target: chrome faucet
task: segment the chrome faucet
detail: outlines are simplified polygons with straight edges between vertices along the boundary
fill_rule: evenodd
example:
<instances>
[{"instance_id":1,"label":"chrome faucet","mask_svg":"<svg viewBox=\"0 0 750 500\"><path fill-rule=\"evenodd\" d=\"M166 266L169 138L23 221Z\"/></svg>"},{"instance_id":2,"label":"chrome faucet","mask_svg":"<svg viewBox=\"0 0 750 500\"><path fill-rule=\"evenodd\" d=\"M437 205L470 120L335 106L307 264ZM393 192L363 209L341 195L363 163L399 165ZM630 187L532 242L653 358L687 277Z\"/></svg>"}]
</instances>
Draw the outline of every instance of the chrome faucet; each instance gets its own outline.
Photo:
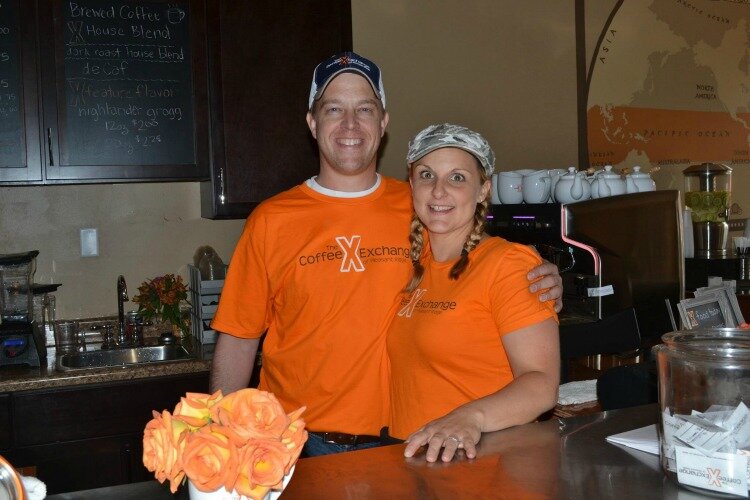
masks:
<instances>
[{"instance_id":1,"label":"chrome faucet","mask_svg":"<svg viewBox=\"0 0 750 500\"><path fill-rule=\"evenodd\" d=\"M129 300L126 283L124 276L120 275L117 280L117 290L118 312L118 333L116 341L116 345L125 345L129 340L127 335L124 314L124 310L123 303Z\"/></svg>"}]
</instances>

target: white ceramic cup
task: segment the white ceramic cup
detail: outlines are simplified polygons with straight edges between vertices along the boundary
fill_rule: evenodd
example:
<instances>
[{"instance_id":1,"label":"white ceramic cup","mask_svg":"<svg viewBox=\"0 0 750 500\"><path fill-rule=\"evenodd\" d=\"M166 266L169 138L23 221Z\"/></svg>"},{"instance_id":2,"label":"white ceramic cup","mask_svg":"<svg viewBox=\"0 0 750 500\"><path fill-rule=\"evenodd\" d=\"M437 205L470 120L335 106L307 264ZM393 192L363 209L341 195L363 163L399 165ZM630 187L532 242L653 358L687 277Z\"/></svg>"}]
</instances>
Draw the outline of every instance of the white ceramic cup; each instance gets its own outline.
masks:
<instances>
[{"instance_id":1,"label":"white ceramic cup","mask_svg":"<svg viewBox=\"0 0 750 500\"><path fill-rule=\"evenodd\" d=\"M499 196L498 187L498 182L499 174L494 172L491 179L491 204L495 205L498 204L502 204Z\"/></svg>"},{"instance_id":2,"label":"white ceramic cup","mask_svg":"<svg viewBox=\"0 0 750 500\"><path fill-rule=\"evenodd\" d=\"M500 172L498 176L498 188L497 188L500 200L504 204L519 204L523 202L522 184L523 176L516 172Z\"/></svg>"},{"instance_id":3,"label":"white ceramic cup","mask_svg":"<svg viewBox=\"0 0 750 500\"><path fill-rule=\"evenodd\" d=\"M549 200L551 182L548 170L537 170L523 176L522 185L522 193L524 202L532 204L545 203Z\"/></svg>"}]
</instances>

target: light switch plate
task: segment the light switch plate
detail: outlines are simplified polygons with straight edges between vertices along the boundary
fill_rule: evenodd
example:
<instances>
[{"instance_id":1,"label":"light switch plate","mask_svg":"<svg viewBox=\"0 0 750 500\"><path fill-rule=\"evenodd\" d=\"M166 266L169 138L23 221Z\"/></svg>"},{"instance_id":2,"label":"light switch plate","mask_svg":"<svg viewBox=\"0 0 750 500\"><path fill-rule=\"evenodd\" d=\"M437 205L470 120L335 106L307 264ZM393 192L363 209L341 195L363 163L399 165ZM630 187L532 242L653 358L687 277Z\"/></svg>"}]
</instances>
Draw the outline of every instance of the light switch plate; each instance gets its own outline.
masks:
<instances>
[{"instance_id":1,"label":"light switch plate","mask_svg":"<svg viewBox=\"0 0 750 500\"><path fill-rule=\"evenodd\" d=\"M99 255L98 236L98 232L96 228L85 228L80 230L80 237L81 257L95 257Z\"/></svg>"}]
</instances>

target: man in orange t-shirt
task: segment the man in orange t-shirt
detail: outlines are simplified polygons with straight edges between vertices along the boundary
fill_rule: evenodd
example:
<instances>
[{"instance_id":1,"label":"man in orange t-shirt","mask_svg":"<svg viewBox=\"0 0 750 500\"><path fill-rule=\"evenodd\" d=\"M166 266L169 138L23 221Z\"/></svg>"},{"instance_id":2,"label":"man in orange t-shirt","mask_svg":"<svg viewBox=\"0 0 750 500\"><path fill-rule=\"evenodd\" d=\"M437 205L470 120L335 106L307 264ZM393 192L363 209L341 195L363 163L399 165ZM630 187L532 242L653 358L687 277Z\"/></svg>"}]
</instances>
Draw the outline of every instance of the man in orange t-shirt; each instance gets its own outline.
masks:
<instances>
[{"instance_id":1,"label":"man in orange t-shirt","mask_svg":"<svg viewBox=\"0 0 750 500\"><path fill-rule=\"evenodd\" d=\"M408 238L411 208L408 184L381 176L376 171L377 151L388 121L380 70L374 63L350 51L330 58L315 67L309 101L308 125L319 146L320 173L304 183L261 203L250 216L233 255L213 326L220 333L212 363L211 388L228 393L247 386L260 339L265 332L260 388L274 393L288 412L305 404L305 418L310 434L305 453L315 455L378 445L377 433L387 423L388 405L387 368L385 364L385 333L390 307L409 276ZM561 285L556 266L546 264L530 272L529 279L544 278L531 285L536 290L548 289L539 300L557 300L560 305Z\"/></svg>"}]
</instances>

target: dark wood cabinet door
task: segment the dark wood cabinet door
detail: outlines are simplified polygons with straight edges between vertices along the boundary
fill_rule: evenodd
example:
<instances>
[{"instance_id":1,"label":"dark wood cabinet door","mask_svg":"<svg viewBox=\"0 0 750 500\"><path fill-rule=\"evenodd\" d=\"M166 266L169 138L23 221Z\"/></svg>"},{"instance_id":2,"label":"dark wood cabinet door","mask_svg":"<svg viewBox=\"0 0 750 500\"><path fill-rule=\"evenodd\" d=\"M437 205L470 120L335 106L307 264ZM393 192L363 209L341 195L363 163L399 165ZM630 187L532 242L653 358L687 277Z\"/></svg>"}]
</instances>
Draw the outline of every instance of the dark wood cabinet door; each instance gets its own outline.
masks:
<instances>
[{"instance_id":1,"label":"dark wood cabinet door","mask_svg":"<svg viewBox=\"0 0 750 500\"><path fill-rule=\"evenodd\" d=\"M40 0L39 27L41 36L49 42L40 48L42 95L44 105L43 128L44 141L43 156L46 183L119 182L154 180L203 180L208 178L208 122L205 35L205 0Z\"/></svg>"},{"instance_id":2,"label":"dark wood cabinet door","mask_svg":"<svg viewBox=\"0 0 750 500\"><path fill-rule=\"evenodd\" d=\"M33 470L34 475L45 482L48 494L55 494L150 480L155 476L144 467L142 457L143 451L142 436L117 436L32 446L11 451L6 455L16 468Z\"/></svg>"},{"instance_id":3,"label":"dark wood cabinet door","mask_svg":"<svg viewBox=\"0 0 750 500\"><path fill-rule=\"evenodd\" d=\"M312 73L316 64L334 53L352 49L350 0L308 0L296 2L220 0L207 3L207 19L212 150L211 159L211 181L201 184L202 216L209 218L244 218L260 201L298 184L318 171L317 148L305 122Z\"/></svg>"},{"instance_id":4,"label":"dark wood cabinet door","mask_svg":"<svg viewBox=\"0 0 750 500\"><path fill-rule=\"evenodd\" d=\"M11 430L11 399L9 394L0 394L0 452L1 452L10 448L12 443L11 438L12 435Z\"/></svg>"},{"instance_id":5,"label":"dark wood cabinet door","mask_svg":"<svg viewBox=\"0 0 750 500\"><path fill-rule=\"evenodd\" d=\"M36 3L22 0L10 0L0 2L0 183L17 183L30 184L42 182L41 146L39 121L38 90L37 30L36 25Z\"/></svg>"},{"instance_id":6,"label":"dark wood cabinet door","mask_svg":"<svg viewBox=\"0 0 750 500\"><path fill-rule=\"evenodd\" d=\"M9 452L7 457L14 467L34 467L38 478L46 484L48 494L52 494L90 489L126 483L130 482L129 472L131 468L130 451L132 439L128 437L112 437L42 445L22 448Z\"/></svg>"},{"instance_id":7,"label":"dark wood cabinet door","mask_svg":"<svg viewBox=\"0 0 750 500\"><path fill-rule=\"evenodd\" d=\"M18 447L115 435L142 433L146 424L152 417L152 411L172 410L186 392L208 392L208 372L196 375L165 378L145 381L135 381L83 387L73 387L49 391L38 391L13 395L14 446ZM54 415L53 425L50 425L50 415Z\"/></svg>"}]
</instances>

